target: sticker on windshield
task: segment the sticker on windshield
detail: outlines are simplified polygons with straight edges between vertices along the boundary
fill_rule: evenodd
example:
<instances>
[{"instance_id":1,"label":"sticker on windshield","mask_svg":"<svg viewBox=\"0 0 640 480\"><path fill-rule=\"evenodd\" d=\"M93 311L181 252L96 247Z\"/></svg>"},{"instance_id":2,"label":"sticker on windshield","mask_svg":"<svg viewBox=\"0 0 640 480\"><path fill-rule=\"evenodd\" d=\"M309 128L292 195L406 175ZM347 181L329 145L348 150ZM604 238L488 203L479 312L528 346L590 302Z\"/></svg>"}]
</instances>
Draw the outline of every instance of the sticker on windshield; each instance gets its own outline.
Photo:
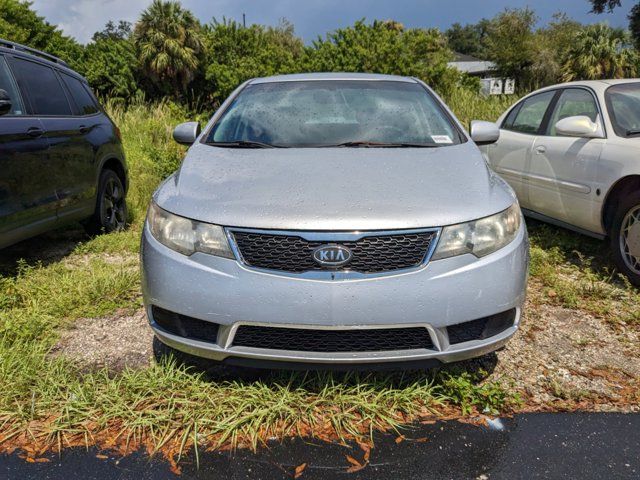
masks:
<instances>
[{"instance_id":1,"label":"sticker on windshield","mask_svg":"<svg viewBox=\"0 0 640 480\"><path fill-rule=\"evenodd\" d=\"M431 137L433 142L440 144L446 143L447 144L453 143L452 139L447 135L432 135Z\"/></svg>"}]
</instances>

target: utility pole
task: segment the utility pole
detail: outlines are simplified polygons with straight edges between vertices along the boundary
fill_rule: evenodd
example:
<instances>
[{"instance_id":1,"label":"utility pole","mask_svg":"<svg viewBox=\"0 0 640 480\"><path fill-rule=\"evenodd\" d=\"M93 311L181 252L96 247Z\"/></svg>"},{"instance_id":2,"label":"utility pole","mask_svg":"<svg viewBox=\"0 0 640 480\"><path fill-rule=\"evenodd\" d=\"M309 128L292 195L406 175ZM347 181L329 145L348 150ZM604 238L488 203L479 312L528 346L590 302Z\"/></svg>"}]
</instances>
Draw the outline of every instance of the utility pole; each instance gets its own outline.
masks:
<instances>
[{"instance_id":1,"label":"utility pole","mask_svg":"<svg viewBox=\"0 0 640 480\"><path fill-rule=\"evenodd\" d=\"M246 28L246 16L244 12L242 15L243 25L243 27Z\"/></svg>"}]
</instances>

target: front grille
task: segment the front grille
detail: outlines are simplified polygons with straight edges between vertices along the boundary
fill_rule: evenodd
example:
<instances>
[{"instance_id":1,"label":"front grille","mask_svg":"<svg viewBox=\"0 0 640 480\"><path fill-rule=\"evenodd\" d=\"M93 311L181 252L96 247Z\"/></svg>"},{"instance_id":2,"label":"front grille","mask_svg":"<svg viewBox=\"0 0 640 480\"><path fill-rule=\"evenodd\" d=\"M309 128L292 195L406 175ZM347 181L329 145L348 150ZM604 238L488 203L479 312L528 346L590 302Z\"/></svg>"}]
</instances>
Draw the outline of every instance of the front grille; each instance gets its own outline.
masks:
<instances>
[{"instance_id":1,"label":"front grille","mask_svg":"<svg viewBox=\"0 0 640 480\"><path fill-rule=\"evenodd\" d=\"M152 316L156 324L169 333L188 338L215 343L217 341L217 337L219 326L218 324L175 313L152 305Z\"/></svg>"},{"instance_id":2,"label":"front grille","mask_svg":"<svg viewBox=\"0 0 640 480\"><path fill-rule=\"evenodd\" d=\"M233 340L233 345L266 349L314 352L367 352L414 349L434 349L428 330L423 327L417 327L382 329L329 330L254 326L243 325L238 328Z\"/></svg>"},{"instance_id":3,"label":"front grille","mask_svg":"<svg viewBox=\"0 0 640 480\"><path fill-rule=\"evenodd\" d=\"M482 318L446 327L450 344L456 344L469 341L486 339L502 332L514 324L516 314L516 310L514 309L508 311Z\"/></svg>"},{"instance_id":4,"label":"front grille","mask_svg":"<svg viewBox=\"0 0 640 480\"><path fill-rule=\"evenodd\" d=\"M353 241L310 241L294 235L260 233L240 231L232 232L243 261L249 266L265 269L296 273L311 271L352 271L364 273L379 273L419 266L423 262L436 233L432 231L414 233L384 234L363 237ZM352 260L346 265L338 268L320 265L313 260L313 249L327 245L338 245L348 248L352 253Z\"/></svg>"}]
</instances>

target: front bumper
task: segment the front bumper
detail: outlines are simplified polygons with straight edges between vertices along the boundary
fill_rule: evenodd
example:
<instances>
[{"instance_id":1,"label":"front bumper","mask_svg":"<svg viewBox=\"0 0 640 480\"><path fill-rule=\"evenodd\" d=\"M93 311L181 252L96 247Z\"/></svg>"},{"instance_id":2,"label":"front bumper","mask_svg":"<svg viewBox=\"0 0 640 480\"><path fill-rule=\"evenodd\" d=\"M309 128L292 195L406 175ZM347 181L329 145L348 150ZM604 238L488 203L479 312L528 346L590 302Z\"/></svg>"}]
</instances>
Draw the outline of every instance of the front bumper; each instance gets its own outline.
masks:
<instances>
[{"instance_id":1,"label":"front bumper","mask_svg":"<svg viewBox=\"0 0 640 480\"><path fill-rule=\"evenodd\" d=\"M162 342L174 348L194 355L231 363L253 362L265 366L296 364L317 365L354 365L418 362L453 362L483 355L502 347L517 330L525 297L528 262L528 240L524 223L515 240L506 247L481 259L468 255L433 261L420 269L398 274L346 280L323 280L298 278L248 269L236 261L199 253L187 257L171 250L156 241L145 226L141 252L144 300L151 327ZM241 325L339 330L422 326L428 330L433 344L432 348L357 352L316 352L233 346L233 337ZM220 325L216 342L196 340L171 333L159 326L153 319L152 306ZM446 327L512 310L516 311L513 325L490 337L450 345Z\"/></svg>"}]
</instances>

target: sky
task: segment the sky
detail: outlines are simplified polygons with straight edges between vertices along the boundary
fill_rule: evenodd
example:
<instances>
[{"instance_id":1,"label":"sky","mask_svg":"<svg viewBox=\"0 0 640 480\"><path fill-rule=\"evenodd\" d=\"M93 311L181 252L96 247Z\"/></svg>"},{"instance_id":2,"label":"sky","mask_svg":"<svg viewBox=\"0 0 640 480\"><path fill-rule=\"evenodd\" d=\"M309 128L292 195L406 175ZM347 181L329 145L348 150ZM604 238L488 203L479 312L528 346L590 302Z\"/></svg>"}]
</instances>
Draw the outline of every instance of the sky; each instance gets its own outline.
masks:
<instances>
[{"instance_id":1,"label":"sky","mask_svg":"<svg viewBox=\"0 0 640 480\"><path fill-rule=\"evenodd\" d=\"M437 27L444 30L456 22L463 24L476 22L483 18L490 18L506 8L516 8L530 6L539 16L541 25L546 24L555 12L562 11L574 19L583 23L606 21L613 26L627 26L626 16L635 1L622 0L622 7L610 14L595 15L589 13L590 7L588 0L448 0L218 0L182 0L183 6L191 10L202 22L207 23L214 18L220 20L224 17L241 21L245 12L247 24L252 23L275 25L284 17L293 23L297 33L308 43L334 29L350 25L360 19L394 19L409 27ZM95 31L101 30L108 20L125 20L135 22L141 11L150 4L152 0L33 0L33 8L50 22L59 25L63 31L83 43L88 42Z\"/></svg>"}]
</instances>

